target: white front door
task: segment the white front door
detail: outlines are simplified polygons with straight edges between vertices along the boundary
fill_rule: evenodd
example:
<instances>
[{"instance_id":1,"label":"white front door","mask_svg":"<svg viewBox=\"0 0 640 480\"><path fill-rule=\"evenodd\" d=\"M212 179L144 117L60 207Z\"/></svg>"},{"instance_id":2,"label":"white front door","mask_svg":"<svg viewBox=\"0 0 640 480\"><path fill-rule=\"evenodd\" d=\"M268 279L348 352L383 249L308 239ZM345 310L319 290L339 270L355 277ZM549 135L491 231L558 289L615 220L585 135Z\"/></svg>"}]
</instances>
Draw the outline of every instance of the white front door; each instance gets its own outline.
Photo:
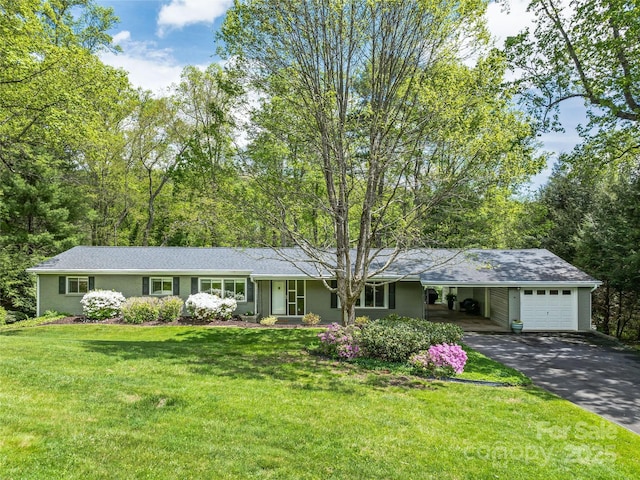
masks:
<instances>
[{"instance_id":1,"label":"white front door","mask_svg":"<svg viewBox=\"0 0 640 480\"><path fill-rule=\"evenodd\" d=\"M287 312L286 308L287 304L286 299L286 281L283 280L279 281L271 281L271 313L275 315L285 315Z\"/></svg>"}]
</instances>

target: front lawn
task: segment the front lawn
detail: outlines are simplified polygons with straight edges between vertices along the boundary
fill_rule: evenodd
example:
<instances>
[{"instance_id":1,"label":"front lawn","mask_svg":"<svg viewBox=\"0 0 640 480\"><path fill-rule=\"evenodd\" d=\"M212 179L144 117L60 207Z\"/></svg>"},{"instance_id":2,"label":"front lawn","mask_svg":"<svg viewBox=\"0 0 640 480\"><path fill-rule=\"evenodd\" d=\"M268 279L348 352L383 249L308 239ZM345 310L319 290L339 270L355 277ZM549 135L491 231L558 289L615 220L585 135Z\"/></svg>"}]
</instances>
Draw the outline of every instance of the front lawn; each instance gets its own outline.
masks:
<instances>
[{"instance_id":1,"label":"front lawn","mask_svg":"<svg viewBox=\"0 0 640 480\"><path fill-rule=\"evenodd\" d=\"M304 348L315 340L317 329L252 329L185 327L141 327L102 325L60 325L0 331L0 479L76 478L281 478L289 479L529 478L633 478L640 469L640 437L535 387L493 387L422 380L404 373L323 359L306 353ZM467 375L477 379L490 374L505 378L499 368L472 354Z\"/></svg>"}]
</instances>

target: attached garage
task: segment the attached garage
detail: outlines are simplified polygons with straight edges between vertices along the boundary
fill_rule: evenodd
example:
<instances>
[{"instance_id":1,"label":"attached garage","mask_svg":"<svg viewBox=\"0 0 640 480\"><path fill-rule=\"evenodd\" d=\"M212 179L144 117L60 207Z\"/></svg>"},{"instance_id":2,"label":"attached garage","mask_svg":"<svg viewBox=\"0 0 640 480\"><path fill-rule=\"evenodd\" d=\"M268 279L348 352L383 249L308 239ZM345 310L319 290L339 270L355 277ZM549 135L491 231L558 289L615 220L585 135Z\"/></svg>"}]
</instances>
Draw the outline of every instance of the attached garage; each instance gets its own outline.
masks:
<instances>
[{"instance_id":1,"label":"attached garage","mask_svg":"<svg viewBox=\"0 0 640 480\"><path fill-rule=\"evenodd\" d=\"M438 266L419 275L423 285L441 285L458 294L458 301L472 297L481 304L481 315L506 328L516 319L522 320L524 331L587 331L591 329L591 292L602 283L547 250L532 249L528 250L470 250L449 260L444 259L444 252Z\"/></svg>"},{"instance_id":2,"label":"attached garage","mask_svg":"<svg viewBox=\"0 0 640 480\"><path fill-rule=\"evenodd\" d=\"M562 288L534 287L521 289L520 303L521 317L526 330L552 331L557 330L578 330L578 296L576 288Z\"/></svg>"}]
</instances>

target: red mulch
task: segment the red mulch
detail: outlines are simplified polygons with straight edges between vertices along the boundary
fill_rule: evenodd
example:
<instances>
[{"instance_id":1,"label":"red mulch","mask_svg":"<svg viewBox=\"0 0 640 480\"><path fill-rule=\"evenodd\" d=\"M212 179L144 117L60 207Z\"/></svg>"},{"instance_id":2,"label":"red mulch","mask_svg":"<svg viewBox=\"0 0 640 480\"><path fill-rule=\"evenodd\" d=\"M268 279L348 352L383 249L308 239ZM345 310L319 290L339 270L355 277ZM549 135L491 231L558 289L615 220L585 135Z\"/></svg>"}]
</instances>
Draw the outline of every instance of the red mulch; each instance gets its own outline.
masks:
<instances>
[{"instance_id":1,"label":"red mulch","mask_svg":"<svg viewBox=\"0 0 640 480\"><path fill-rule=\"evenodd\" d=\"M272 326L264 326L258 323L247 322L235 319L224 321L218 320L210 322L206 322L198 321L188 317L183 317L174 322L145 322L141 324L130 324L126 323L119 318L115 318L98 321L92 321L88 320L83 316L69 316L47 323L50 324L110 324L140 326L221 326L232 327L255 328L310 328L306 325L291 323L278 323Z\"/></svg>"}]
</instances>

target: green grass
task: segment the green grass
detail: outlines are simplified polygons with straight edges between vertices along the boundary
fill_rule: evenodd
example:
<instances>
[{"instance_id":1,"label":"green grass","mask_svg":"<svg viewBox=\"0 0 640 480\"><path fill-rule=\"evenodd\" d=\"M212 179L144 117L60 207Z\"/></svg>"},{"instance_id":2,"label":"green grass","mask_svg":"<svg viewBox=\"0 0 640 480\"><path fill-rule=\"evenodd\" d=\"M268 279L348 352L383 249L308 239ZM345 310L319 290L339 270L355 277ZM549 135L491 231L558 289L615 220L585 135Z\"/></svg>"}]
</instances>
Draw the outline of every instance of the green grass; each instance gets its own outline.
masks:
<instances>
[{"instance_id":1,"label":"green grass","mask_svg":"<svg viewBox=\"0 0 640 480\"><path fill-rule=\"evenodd\" d=\"M313 329L255 329L89 325L59 325L0 331L0 479L84 478L97 479L161 478L400 479L633 478L640 469L640 437L603 420L536 387L492 387L444 382L428 382L404 373L359 364L330 361L305 353L305 347L315 340ZM472 355L467 375L509 377L481 356Z\"/></svg>"}]
</instances>

